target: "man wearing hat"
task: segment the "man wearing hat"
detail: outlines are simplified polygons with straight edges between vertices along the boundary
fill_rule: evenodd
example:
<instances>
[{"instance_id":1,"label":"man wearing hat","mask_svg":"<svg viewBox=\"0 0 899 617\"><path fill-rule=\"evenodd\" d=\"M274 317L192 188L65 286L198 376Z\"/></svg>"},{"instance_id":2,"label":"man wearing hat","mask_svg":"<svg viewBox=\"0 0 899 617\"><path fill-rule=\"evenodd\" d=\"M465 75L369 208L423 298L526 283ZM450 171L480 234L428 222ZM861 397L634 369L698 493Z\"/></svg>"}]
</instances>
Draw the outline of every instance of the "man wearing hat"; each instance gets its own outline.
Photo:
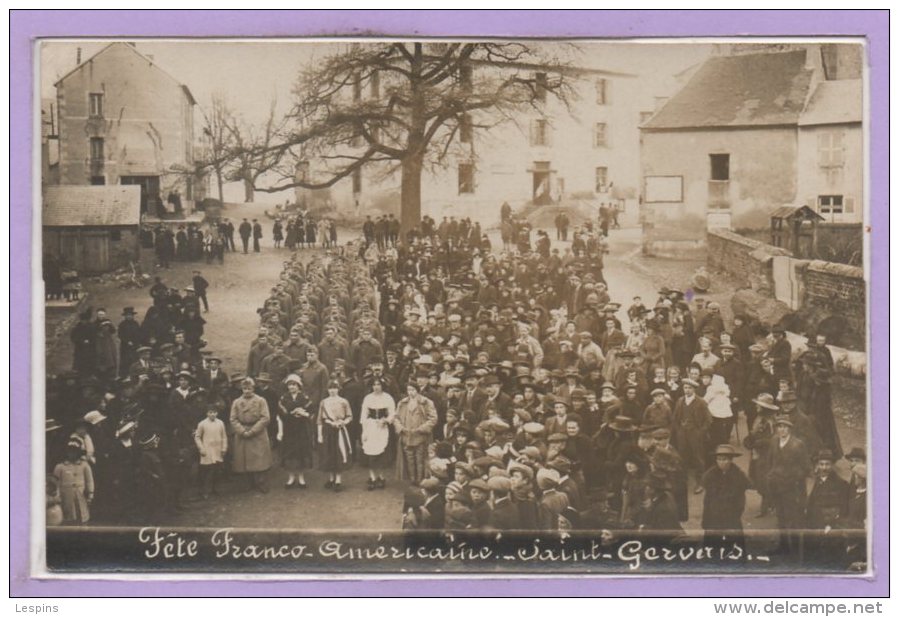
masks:
<instances>
[{"instance_id":1,"label":"man wearing hat","mask_svg":"<svg viewBox=\"0 0 899 617\"><path fill-rule=\"evenodd\" d=\"M230 382L229 376L221 367L222 362L220 357L216 355L210 355L205 359L206 367L199 374L197 380L200 386L212 394L224 401L226 391Z\"/></svg>"},{"instance_id":2,"label":"man wearing hat","mask_svg":"<svg viewBox=\"0 0 899 617\"><path fill-rule=\"evenodd\" d=\"M482 417L485 418L492 414L502 418L507 423L511 424L513 420L512 398L501 390L501 384L499 378L494 374L489 374L481 380L481 384L484 388L487 396L482 405Z\"/></svg>"},{"instance_id":3,"label":"man wearing hat","mask_svg":"<svg viewBox=\"0 0 899 617\"><path fill-rule=\"evenodd\" d=\"M706 471L702 478L702 485L705 490L701 525L705 533L704 545L728 549L732 549L737 546L745 550L745 540L743 535L742 516L745 509L746 499L745 493L750 487L749 480L741 469L732 460L740 455L733 446L726 444L718 445L714 454L715 464Z\"/></svg>"},{"instance_id":4,"label":"man wearing hat","mask_svg":"<svg viewBox=\"0 0 899 617\"><path fill-rule=\"evenodd\" d=\"M487 527L490 518L491 510L488 500L490 495L490 490L487 483L484 479L478 477L471 480L467 485L468 490L471 503L471 507L475 520L475 527L482 529Z\"/></svg>"},{"instance_id":5,"label":"man wearing hat","mask_svg":"<svg viewBox=\"0 0 899 617\"><path fill-rule=\"evenodd\" d=\"M641 424L651 426L658 427L671 428L672 411L667 399L668 392L665 388L659 387L651 391L652 402L647 406L642 415Z\"/></svg>"},{"instance_id":6,"label":"man wearing hat","mask_svg":"<svg viewBox=\"0 0 899 617\"><path fill-rule=\"evenodd\" d=\"M778 325L772 329L772 334L773 342L767 354L772 362L775 379L785 378L790 379L791 375L790 367L792 360L792 347L786 337L786 333L783 327Z\"/></svg>"},{"instance_id":7,"label":"man wearing hat","mask_svg":"<svg viewBox=\"0 0 899 617\"><path fill-rule=\"evenodd\" d=\"M843 540L842 528L845 526L849 508L849 484L839 476L834 468L835 457L833 451L824 449L815 455L814 482L806 503L806 527L810 532L805 534L808 558L815 563L839 563L842 558Z\"/></svg>"},{"instance_id":8,"label":"man wearing hat","mask_svg":"<svg viewBox=\"0 0 899 617\"><path fill-rule=\"evenodd\" d=\"M558 518L560 513L570 506L567 494L558 491L560 476L556 470L542 467L536 474L537 485L542 493L538 506L538 529L543 530L557 530L559 523Z\"/></svg>"},{"instance_id":9,"label":"man wearing hat","mask_svg":"<svg viewBox=\"0 0 899 617\"><path fill-rule=\"evenodd\" d=\"M676 503L679 521L686 521L689 517L689 507L687 475L681 457L670 441L671 431L666 428L657 428L651 433L653 444L647 452L650 459L651 466L654 471L664 475Z\"/></svg>"},{"instance_id":10,"label":"man wearing hat","mask_svg":"<svg viewBox=\"0 0 899 617\"><path fill-rule=\"evenodd\" d=\"M142 383L149 380L153 370L151 360L152 348L148 346L144 345L136 347L135 351L137 358L130 366L128 372L130 378L135 382Z\"/></svg>"},{"instance_id":11,"label":"man wearing hat","mask_svg":"<svg viewBox=\"0 0 899 617\"><path fill-rule=\"evenodd\" d=\"M134 307L128 306L123 309L122 315L123 319L118 325L117 332L120 344L119 363L119 376L123 376L128 374L132 365L138 358L137 350L143 340L143 333L140 325L135 318L136 314Z\"/></svg>"},{"instance_id":12,"label":"man wearing hat","mask_svg":"<svg viewBox=\"0 0 899 617\"><path fill-rule=\"evenodd\" d=\"M805 509L806 491L805 482L810 470L810 458L805 444L792 434L793 424L789 416L781 415L776 417L774 422L776 433L768 453L768 464L767 487L770 495L771 503L775 510L780 531L780 551L796 555L799 547L799 530L805 526Z\"/></svg>"},{"instance_id":13,"label":"man wearing hat","mask_svg":"<svg viewBox=\"0 0 899 617\"><path fill-rule=\"evenodd\" d=\"M429 477L422 480L420 485L425 497L424 502L421 507L422 512L419 518L419 528L423 529L442 530L445 524L445 519L446 501L444 496L445 488L437 478L433 477Z\"/></svg>"},{"instance_id":14,"label":"man wearing hat","mask_svg":"<svg viewBox=\"0 0 899 617\"><path fill-rule=\"evenodd\" d=\"M770 394L763 392L750 402L756 411L752 414L755 420L750 426L750 432L744 440L742 445L751 450L751 457L749 465L749 475L754 489L758 492L762 499L758 518L766 516L771 506L767 484L769 457L769 452L775 434L774 417L779 408L774 401L774 397Z\"/></svg>"},{"instance_id":15,"label":"man wearing hat","mask_svg":"<svg viewBox=\"0 0 899 617\"><path fill-rule=\"evenodd\" d=\"M512 530L520 528L520 518L518 506L511 500L512 482L510 478L502 476L493 476L487 480L487 486L491 493L493 504L488 521L488 528L495 530Z\"/></svg>"},{"instance_id":16,"label":"man wearing hat","mask_svg":"<svg viewBox=\"0 0 899 617\"><path fill-rule=\"evenodd\" d=\"M692 472L696 481L695 493L702 492L701 475L705 471L706 447L708 440L708 432L712 422L712 417L706 402L697 395L698 383L691 379L687 378L682 381L684 395L676 403L672 418L672 436L688 473Z\"/></svg>"}]
</instances>

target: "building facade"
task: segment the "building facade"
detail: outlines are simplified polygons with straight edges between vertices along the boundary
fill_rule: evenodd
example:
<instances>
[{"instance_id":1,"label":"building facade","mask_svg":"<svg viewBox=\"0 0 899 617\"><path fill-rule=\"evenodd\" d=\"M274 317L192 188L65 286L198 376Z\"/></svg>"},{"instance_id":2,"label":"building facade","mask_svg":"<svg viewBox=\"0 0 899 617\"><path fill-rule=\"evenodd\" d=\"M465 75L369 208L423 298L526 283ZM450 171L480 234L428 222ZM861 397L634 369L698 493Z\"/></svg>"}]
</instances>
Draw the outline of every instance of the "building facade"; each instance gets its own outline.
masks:
<instances>
[{"instance_id":1,"label":"building facade","mask_svg":"<svg viewBox=\"0 0 899 617\"><path fill-rule=\"evenodd\" d=\"M424 171L422 182L422 213L439 219L444 216L471 217L487 224L498 221L500 205L506 201L515 208L564 203L569 200L587 200L597 206L605 202L623 207L628 203L636 213L639 178L639 125L648 116L639 109L652 109L652 100L641 102L635 74L597 69L575 68L565 73L573 92L567 105L549 95L515 117L497 125L494 120L473 113L460 124L441 167ZM371 165L334 185L328 192L333 205L340 210L359 213L399 207L399 174L385 175L383 166ZM556 78L535 67L515 70L530 72L536 81ZM479 71L503 71L495 67L475 66L471 78L477 80ZM313 194L300 188L296 193L297 202L308 201Z\"/></svg>"},{"instance_id":2,"label":"building facade","mask_svg":"<svg viewBox=\"0 0 899 617\"><path fill-rule=\"evenodd\" d=\"M861 222L863 210L863 171L861 45L839 44L835 45L787 45L753 54L751 45L723 50L731 54L708 59L689 80L642 128L641 159L644 247L668 240L701 240L708 227L759 229L769 226L769 212L784 205L806 204L833 222Z\"/></svg>"},{"instance_id":3,"label":"building facade","mask_svg":"<svg viewBox=\"0 0 899 617\"><path fill-rule=\"evenodd\" d=\"M167 211L191 211L194 201L205 197L205 181L196 175L194 161L194 110L196 102L189 90L129 43L115 42L80 64L56 83L59 151L59 182L64 185L136 185L141 187L141 214L160 217Z\"/></svg>"}]
</instances>

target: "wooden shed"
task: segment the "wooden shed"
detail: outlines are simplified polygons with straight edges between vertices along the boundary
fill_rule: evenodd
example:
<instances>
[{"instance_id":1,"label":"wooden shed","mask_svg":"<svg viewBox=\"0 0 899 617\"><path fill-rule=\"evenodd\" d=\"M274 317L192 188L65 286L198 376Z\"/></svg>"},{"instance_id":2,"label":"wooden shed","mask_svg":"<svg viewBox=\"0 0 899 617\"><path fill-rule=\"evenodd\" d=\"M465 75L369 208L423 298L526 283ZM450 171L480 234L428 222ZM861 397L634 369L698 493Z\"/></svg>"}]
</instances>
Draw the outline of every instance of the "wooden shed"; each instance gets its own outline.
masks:
<instances>
[{"instance_id":1,"label":"wooden shed","mask_svg":"<svg viewBox=\"0 0 899 617\"><path fill-rule=\"evenodd\" d=\"M43 197L42 218L43 254L56 259L63 267L73 269L83 273L102 273L126 267L139 260L139 246L138 235L140 219L141 195L139 186L120 185L94 186L59 185L46 187Z\"/></svg>"},{"instance_id":2,"label":"wooden shed","mask_svg":"<svg viewBox=\"0 0 899 617\"><path fill-rule=\"evenodd\" d=\"M808 206L792 206L788 205L777 208L770 214L771 228L771 244L776 247L784 248L792 252L795 258L813 258L817 252L817 224L825 219Z\"/></svg>"}]
</instances>

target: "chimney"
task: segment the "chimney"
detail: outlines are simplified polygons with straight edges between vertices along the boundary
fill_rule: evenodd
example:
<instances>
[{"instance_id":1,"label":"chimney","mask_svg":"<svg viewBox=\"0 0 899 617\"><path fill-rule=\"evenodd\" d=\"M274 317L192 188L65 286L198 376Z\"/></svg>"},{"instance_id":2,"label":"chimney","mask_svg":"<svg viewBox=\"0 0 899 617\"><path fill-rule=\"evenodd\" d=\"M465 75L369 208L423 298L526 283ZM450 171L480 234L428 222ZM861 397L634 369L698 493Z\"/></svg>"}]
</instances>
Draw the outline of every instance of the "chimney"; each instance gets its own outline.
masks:
<instances>
[{"instance_id":1,"label":"chimney","mask_svg":"<svg viewBox=\"0 0 899 617\"><path fill-rule=\"evenodd\" d=\"M82 60L82 48L77 46L76 51L76 65L80 65Z\"/></svg>"}]
</instances>

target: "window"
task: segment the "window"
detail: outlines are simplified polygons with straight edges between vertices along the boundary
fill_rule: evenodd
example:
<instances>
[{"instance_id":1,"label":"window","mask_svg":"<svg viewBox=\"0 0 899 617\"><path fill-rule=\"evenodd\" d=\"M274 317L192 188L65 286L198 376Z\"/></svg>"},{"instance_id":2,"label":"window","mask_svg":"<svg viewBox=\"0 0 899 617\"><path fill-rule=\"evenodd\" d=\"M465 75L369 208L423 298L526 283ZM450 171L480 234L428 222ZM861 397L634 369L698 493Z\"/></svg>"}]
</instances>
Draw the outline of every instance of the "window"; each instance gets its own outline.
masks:
<instances>
[{"instance_id":1,"label":"window","mask_svg":"<svg viewBox=\"0 0 899 617\"><path fill-rule=\"evenodd\" d=\"M101 175L93 175L90 179L90 185L105 185L106 181L105 176Z\"/></svg>"},{"instance_id":2,"label":"window","mask_svg":"<svg viewBox=\"0 0 899 617\"><path fill-rule=\"evenodd\" d=\"M99 137L92 137L90 140L90 157L92 161L104 161L104 139Z\"/></svg>"},{"instance_id":3,"label":"window","mask_svg":"<svg viewBox=\"0 0 899 617\"><path fill-rule=\"evenodd\" d=\"M604 166L596 167L595 172L595 193L601 193L606 192L608 187L608 168Z\"/></svg>"},{"instance_id":4,"label":"window","mask_svg":"<svg viewBox=\"0 0 899 617\"><path fill-rule=\"evenodd\" d=\"M530 144L533 146L548 146L550 141L550 134L548 122L546 119L541 118L539 119L532 120L531 127Z\"/></svg>"},{"instance_id":5,"label":"window","mask_svg":"<svg viewBox=\"0 0 899 617\"><path fill-rule=\"evenodd\" d=\"M353 98L354 102L359 102L362 98L362 82L361 77L358 73L354 75L353 86Z\"/></svg>"},{"instance_id":6,"label":"window","mask_svg":"<svg viewBox=\"0 0 899 617\"><path fill-rule=\"evenodd\" d=\"M380 81L379 72L376 71L371 74L371 82L370 86L371 90L371 98L376 100L380 98Z\"/></svg>"},{"instance_id":7,"label":"window","mask_svg":"<svg viewBox=\"0 0 899 617\"><path fill-rule=\"evenodd\" d=\"M822 131L818 133L818 145L819 167L842 167L844 163L843 131Z\"/></svg>"},{"instance_id":8,"label":"window","mask_svg":"<svg viewBox=\"0 0 899 617\"><path fill-rule=\"evenodd\" d=\"M459 86L465 91L471 91L473 80L473 69L471 65L464 64L459 67Z\"/></svg>"},{"instance_id":9,"label":"window","mask_svg":"<svg viewBox=\"0 0 899 617\"><path fill-rule=\"evenodd\" d=\"M466 113L459 118L459 138L461 143L471 143L473 135L473 128L470 114Z\"/></svg>"},{"instance_id":10,"label":"window","mask_svg":"<svg viewBox=\"0 0 899 617\"><path fill-rule=\"evenodd\" d=\"M595 81L596 99L596 105L606 105L608 101L608 80L600 78Z\"/></svg>"},{"instance_id":11,"label":"window","mask_svg":"<svg viewBox=\"0 0 899 617\"><path fill-rule=\"evenodd\" d=\"M714 181L727 181L730 179L729 174L729 154L710 154L710 179Z\"/></svg>"},{"instance_id":12,"label":"window","mask_svg":"<svg viewBox=\"0 0 899 617\"><path fill-rule=\"evenodd\" d=\"M546 102L547 84L548 86L547 78L547 74L544 72L535 73L535 97L538 102Z\"/></svg>"},{"instance_id":13,"label":"window","mask_svg":"<svg viewBox=\"0 0 899 617\"><path fill-rule=\"evenodd\" d=\"M362 192L362 177L361 168L356 168L352 173L352 177L353 193L358 194Z\"/></svg>"},{"instance_id":14,"label":"window","mask_svg":"<svg viewBox=\"0 0 899 617\"><path fill-rule=\"evenodd\" d=\"M607 134L607 123L596 123L594 127L594 147L605 147L608 145Z\"/></svg>"},{"instance_id":15,"label":"window","mask_svg":"<svg viewBox=\"0 0 899 617\"><path fill-rule=\"evenodd\" d=\"M471 163L460 163L458 167L458 194L472 194L475 192L474 188L474 165Z\"/></svg>"},{"instance_id":16,"label":"window","mask_svg":"<svg viewBox=\"0 0 899 617\"><path fill-rule=\"evenodd\" d=\"M820 214L842 214L844 211L844 201L842 195L820 195L818 198L818 210Z\"/></svg>"},{"instance_id":17,"label":"window","mask_svg":"<svg viewBox=\"0 0 899 617\"><path fill-rule=\"evenodd\" d=\"M103 93L89 93L89 116L95 118L103 118Z\"/></svg>"}]
</instances>

